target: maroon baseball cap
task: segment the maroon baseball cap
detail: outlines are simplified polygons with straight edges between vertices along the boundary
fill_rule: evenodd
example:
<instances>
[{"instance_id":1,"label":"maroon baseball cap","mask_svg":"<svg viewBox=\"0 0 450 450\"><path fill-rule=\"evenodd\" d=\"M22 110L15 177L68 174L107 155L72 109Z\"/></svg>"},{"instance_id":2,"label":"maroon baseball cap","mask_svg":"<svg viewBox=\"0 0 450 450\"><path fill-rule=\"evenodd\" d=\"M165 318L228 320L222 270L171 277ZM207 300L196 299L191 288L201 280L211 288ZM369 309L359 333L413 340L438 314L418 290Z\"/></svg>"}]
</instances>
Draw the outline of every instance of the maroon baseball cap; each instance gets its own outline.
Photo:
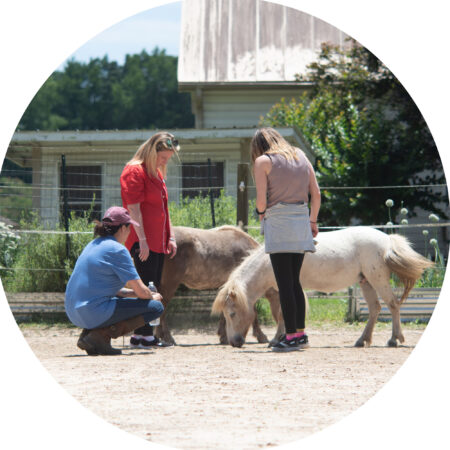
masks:
<instances>
[{"instance_id":1,"label":"maroon baseball cap","mask_svg":"<svg viewBox=\"0 0 450 450\"><path fill-rule=\"evenodd\" d=\"M113 206L106 211L102 220L106 223L113 225L119 225L132 224L135 226L141 226L136 221L132 220L129 213L127 209L117 206Z\"/></svg>"}]
</instances>

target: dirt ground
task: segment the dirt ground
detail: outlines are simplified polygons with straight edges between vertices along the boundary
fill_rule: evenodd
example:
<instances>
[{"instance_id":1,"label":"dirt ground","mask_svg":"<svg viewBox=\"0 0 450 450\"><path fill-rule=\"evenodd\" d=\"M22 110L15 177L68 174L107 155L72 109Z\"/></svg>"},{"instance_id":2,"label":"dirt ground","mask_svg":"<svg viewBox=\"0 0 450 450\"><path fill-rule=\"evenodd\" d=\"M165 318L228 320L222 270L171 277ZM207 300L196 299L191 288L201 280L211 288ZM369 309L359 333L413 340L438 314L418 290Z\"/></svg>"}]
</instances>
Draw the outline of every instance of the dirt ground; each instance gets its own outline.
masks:
<instances>
[{"instance_id":1,"label":"dirt ground","mask_svg":"<svg viewBox=\"0 0 450 450\"><path fill-rule=\"evenodd\" d=\"M99 416L126 431L149 441L181 449L253 449L277 446L301 439L336 422L361 406L389 380L408 357L421 336L423 329L404 329L405 345L393 349L385 346L390 334L389 327L376 328L372 348L353 348L363 328L349 325L341 328L329 327L308 330L311 348L303 351L284 354L271 352L266 344L258 344L252 336L242 349L219 345L214 331L172 330L178 346L151 351L126 348L127 341L120 338L112 343L123 350L123 355L110 357L105 356L89 357L75 346L79 330L73 329L26 327L22 330L27 341L46 369L76 400ZM276 330L267 327L264 330L270 339ZM141 412L136 413L136 404Z\"/></svg>"}]
</instances>

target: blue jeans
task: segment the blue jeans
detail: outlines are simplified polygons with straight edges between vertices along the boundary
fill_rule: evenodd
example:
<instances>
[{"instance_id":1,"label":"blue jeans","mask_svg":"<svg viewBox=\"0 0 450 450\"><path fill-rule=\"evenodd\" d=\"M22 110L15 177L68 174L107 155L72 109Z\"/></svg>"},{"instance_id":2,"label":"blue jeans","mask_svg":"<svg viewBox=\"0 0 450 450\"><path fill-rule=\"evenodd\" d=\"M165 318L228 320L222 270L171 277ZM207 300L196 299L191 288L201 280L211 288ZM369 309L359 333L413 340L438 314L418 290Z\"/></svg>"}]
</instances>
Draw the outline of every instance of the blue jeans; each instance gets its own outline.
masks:
<instances>
[{"instance_id":1,"label":"blue jeans","mask_svg":"<svg viewBox=\"0 0 450 450\"><path fill-rule=\"evenodd\" d=\"M143 316L146 323L147 323L161 316L164 310L164 307L160 301L143 299L114 297L113 299L116 300L116 304L114 312L112 316L97 328L100 328L112 325L124 320L126 320L138 316Z\"/></svg>"}]
</instances>

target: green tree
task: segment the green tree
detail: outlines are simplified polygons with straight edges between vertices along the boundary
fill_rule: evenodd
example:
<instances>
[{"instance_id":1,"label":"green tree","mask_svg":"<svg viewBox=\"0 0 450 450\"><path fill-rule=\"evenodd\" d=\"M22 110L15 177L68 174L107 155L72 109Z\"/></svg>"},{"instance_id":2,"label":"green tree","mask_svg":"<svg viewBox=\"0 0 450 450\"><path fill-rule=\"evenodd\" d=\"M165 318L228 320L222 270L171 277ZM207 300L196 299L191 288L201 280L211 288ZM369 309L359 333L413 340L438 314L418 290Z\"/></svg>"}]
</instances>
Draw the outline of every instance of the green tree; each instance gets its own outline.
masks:
<instances>
[{"instance_id":1,"label":"green tree","mask_svg":"<svg viewBox=\"0 0 450 450\"><path fill-rule=\"evenodd\" d=\"M107 57L91 59L88 64L70 60L62 71L57 71L52 74L35 96L24 114L18 126L19 130L43 129L48 130L67 130L180 128L193 127L194 119L191 111L189 94L178 92L177 75L177 57L166 55L165 51L155 48L151 54L144 51L136 55L127 55L123 66L113 61L109 61Z\"/></svg>"},{"instance_id":2,"label":"green tree","mask_svg":"<svg viewBox=\"0 0 450 450\"><path fill-rule=\"evenodd\" d=\"M68 119L58 114L55 107L60 103L58 81L58 74L55 74L46 81L30 103L21 119L17 129L22 130L37 130L35 129L51 130L64 129L68 124Z\"/></svg>"},{"instance_id":3,"label":"green tree","mask_svg":"<svg viewBox=\"0 0 450 450\"><path fill-rule=\"evenodd\" d=\"M414 215L413 208L418 207L431 211L438 211L445 218L445 212L437 205L446 199L445 194L426 188L415 189L409 188L388 191L384 189L354 189L350 186L366 187L445 183L441 162L436 147L426 123L412 99L394 75L370 52L353 41L347 49L324 45L317 61L311 64L307 76L297 76L298 81L308 81L311 85L310 91L295 99L288 101L283 100L274 106L264 120L265 124L273 126L297 126L308 141L317 158L315 164L316 174L323 193L323 205L321 211L321 221L329 225L340 225L349 224L351 219L356 219L365 224L384 223L386 218L384 202L388 197L396 199L396 204L410 205L409 210ZM326 190L326 186L342 188Z\"/></svg>"}]
</instances>

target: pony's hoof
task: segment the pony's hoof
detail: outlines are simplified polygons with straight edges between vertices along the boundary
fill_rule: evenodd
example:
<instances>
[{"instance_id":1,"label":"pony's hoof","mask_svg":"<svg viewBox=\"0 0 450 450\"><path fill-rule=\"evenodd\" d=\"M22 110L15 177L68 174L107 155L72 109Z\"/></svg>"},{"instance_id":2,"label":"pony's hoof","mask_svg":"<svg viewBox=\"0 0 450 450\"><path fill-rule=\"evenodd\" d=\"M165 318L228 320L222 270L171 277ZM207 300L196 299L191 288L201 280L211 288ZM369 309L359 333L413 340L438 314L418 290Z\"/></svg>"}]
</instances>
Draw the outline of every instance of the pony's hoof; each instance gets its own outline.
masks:
<instances>
[{"instance_id":1,"label":"pony's hoof","mask_svg":"<svg viewBox=\"0 0 450 450\"><path fill-rule=\"evenodd\" d=\"M268 343L269 341L267 337L263 334L264 335L260 335L256 336L258 343Z\"/></svg>"},{"instance_id":2,"label":"pony's hoof","mask_svg":"<svg viewBox=\"0 0 450 450\"><path fill-rule=\"evenodd\" d=\"M365 340L366 339L360 338L362 339L358 339L355 343L355 347L363 348L366 347L370 347L370 342Z\"/></svg>"},{"instance_id":3,"label":"pony's hoof","mask_svg":"<svg viewBox=\"0 0 450 450\"><path fill-rule=\"evenodd\" d=\"M398 347L398 344L396 339L392 338L387 342L388 347L394 348Z\"/></svg>"},{"instance_id":4,"label":"pony's hoof","mask_svg":"<svg viewBox=\"0 0 450 450\"><path fill-rule=\"evenodd\" d=\"M157 335L156 337L160 339L160 340L175 346L176 344L176 342L173 337L169 334L170 335Z\"/></svg>"}]
</instances>

